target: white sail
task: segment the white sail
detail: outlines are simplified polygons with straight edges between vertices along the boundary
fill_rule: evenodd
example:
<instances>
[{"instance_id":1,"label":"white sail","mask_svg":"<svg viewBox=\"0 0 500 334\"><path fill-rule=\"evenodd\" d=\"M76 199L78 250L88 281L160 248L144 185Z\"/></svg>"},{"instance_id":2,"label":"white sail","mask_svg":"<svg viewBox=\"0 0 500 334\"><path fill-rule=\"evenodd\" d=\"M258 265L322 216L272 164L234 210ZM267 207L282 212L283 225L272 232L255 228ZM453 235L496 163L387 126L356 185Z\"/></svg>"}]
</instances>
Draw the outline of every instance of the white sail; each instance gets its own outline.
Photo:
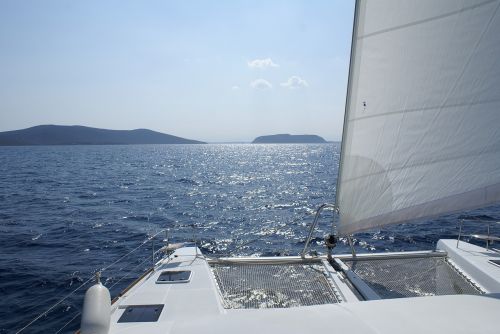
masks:
<instances>
[{"instance_id":1,"label":"white sail","mask_svg":"<svg viewBox=\"0 0 500 334\"><path fill-rule=\"evenodd\" d=\"M378 226L488 205L500 201L500 1L414 0L362 0L357 2L353 40L337 197L341 217L338 231L343 235Z\"/></svg>"}]
</instances>

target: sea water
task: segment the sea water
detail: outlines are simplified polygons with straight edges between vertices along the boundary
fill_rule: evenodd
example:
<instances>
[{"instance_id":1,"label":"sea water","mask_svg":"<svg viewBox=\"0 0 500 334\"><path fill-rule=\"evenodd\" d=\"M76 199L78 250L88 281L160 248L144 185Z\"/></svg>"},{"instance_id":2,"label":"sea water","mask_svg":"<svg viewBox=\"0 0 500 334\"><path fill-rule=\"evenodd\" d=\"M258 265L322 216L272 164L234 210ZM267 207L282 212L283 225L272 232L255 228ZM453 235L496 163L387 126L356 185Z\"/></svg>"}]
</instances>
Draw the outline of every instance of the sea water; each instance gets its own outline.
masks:
<instances>
[{"instance_id":1,"label":"sea water","mask_svg":"<svg viewBox=\"0 0 500 334\"><path fill-rule=\"evenodd\" d=\"M334 202L340 143L312 145L266 145L262 144L82 146L0 147L0 333L14 332L77 288L101 268L105 267L141 244L150 236L167 228L170 242L195 240L203 252L211 256L228 255L267 256L296 255L301 251L316 209L320 204ZM409 224L397 225L354 235L357 252L375 252L432 249L439 238L456 238L458 218L463 217L500 218L499 206ZM71 332L78 328L85 285L55 307L31 326L25 333L55 332L67 324L61 332ZM152 245L148 243L103 273L103 282L114 296L151 265ZM325 252L322 236L331 231L333 215L325 211L311 247L319 253ZM335 252L350 252L344 239ZM157 247L166 236L162 232L157 239ZM480 228L466 226L466 231Z\"/></svg>"}]
</instances>

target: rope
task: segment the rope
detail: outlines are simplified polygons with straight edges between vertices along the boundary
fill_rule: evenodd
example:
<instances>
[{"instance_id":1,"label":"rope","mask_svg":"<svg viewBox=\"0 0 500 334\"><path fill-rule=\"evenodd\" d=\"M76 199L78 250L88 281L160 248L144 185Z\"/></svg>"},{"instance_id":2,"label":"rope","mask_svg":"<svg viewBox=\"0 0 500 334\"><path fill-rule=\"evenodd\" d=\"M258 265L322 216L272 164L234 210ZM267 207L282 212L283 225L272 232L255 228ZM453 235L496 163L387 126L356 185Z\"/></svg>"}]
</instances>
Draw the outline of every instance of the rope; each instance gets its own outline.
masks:
<instances>
[{"instance_id":1,"label":"rope","mask_svg":"<svg viewBox=\"0 0 500 334\"><path fill-rule=\"evenodd\" d=\"M75 289L51 306L45 311L41 313L33 319L27 324L15 333L17 334L21 333L42 317L46 315L56 307L71 296L80 289L94 279L94 274L90 278L85 281ZM148 238L141 244L124 255L112 263L98 271L102 273L134 252L138 249L142 247L148 242L154 238L161 233L165 232L165 230L162 230Z\"/></svg>"}]
</instances>

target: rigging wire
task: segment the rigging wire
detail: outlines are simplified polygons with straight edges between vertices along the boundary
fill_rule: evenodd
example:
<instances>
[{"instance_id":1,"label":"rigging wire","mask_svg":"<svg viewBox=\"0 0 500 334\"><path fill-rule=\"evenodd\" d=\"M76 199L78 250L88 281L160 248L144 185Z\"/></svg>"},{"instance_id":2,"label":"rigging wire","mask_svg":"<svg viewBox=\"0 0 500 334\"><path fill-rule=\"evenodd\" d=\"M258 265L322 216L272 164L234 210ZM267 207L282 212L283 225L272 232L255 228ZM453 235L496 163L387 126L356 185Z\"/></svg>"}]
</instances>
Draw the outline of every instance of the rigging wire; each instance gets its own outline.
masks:
<instances>
[{"instance_id":1,"label":"rigging wire","mask_svg":"<svg viewBox=\"0 0 500 334\"><path fill-rule=\"evenodd\" d=\"M123 280L131 275L132 272L149 260L150 260L149 256L142 261L138 264L132 268L131 268L129 273L123 276L117 281L108 288L111 289ZM79 312L60 328L55 334L58 334L72 322L81 314L80 310ZM155 255L162 251L160 248L159 250L155 252Z\"/></svg>"},{"instance_id":2,"label":"rigging wire","mask_svg":"<svg viewBox=\"0 0 500 334\"><path fill-rule=\"evenodd\" d=\"M64 297L34 318L23 327L16 332L16 334L21 333L28 328L34 323L47 314L60 304L71 296L94 279L95 275L93 275L85 281L75 289L66 295ZM167 230L162 230L149 237L143 242L138 246L133 249L124 255L105 267L101 268L98 272L103 272L107 270L111 267L125 258L143 246L154 238L161 233L165 232Z\"/></svg>"},{"instance_id":3,"label":"rigging wire","mask_svg":"<svg viewBox=\"0 0 500 334\"><path fill-rule=\"evenodd\" d=\"M54 333L57 334L59 333L65 328L80 315L81 315L81 314L80 310L77 314L73 317L64 325L56 332Z\"/></svg>"},{"instance_id":4,"label":"rigging wire","mask_svg":"<svg viewBox=\"0 0 500 334\"><path fill-rule=\"evenodd\" d=\"M146 257L146 258L134 267L132 269L131 268L129 273L123 276L113 284L110 287L109 285L109 289L111 289L118 284L124 279L130 276L131 272L132 272L140 266L144 264L147 261L151 259L148 257ZM81 313L79 310L76 315L73 317L58 330L58 331L54 333L57 334L59 333L65 328L78 317ZM161 251L162 250L158 250L155 254Z\"/></svg>"}]
</instances>

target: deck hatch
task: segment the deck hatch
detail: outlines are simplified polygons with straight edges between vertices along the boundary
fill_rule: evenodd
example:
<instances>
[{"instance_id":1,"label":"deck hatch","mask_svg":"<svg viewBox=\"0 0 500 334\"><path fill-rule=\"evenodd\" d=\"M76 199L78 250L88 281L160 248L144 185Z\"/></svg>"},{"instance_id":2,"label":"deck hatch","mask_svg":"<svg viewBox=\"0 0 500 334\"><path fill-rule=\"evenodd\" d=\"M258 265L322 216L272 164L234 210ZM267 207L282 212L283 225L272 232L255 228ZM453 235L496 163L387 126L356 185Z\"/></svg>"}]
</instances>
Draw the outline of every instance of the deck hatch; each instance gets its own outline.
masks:
<instances>
[{"instance_id":1,"label":"deck hatch","mask_svg":"<svg viewBox=\"0 0 500 334\"><path fill-rule=\"evenodd\" d=\"M186 270L182 271L163 271L158 278L156 282L156 283L160 284L169 283L185 283L190 281L191 275L191 271L189 270Z\"/></svg>"},{"instance_id":2,"label":"deck hatch","mask_svg":"<svg viewBox=\"0 0 500 334\"><path fill-rule=\"evenodd\" d=\"M221 263L217 264L213 263L211 267L223 299L224 307L231 309L276 308L285 308L297 306L302 306L338 303L332 284L327 277L324 267L321 263L311 264L251 264L233 263L229 264Z\"/></svg>"},{"instance_id":3,"label":"deck hatch","mask_svg":"<svg viewBox=\"0 0 500 334\"><path fill-rule=\"evenodd\" d=\"M500 260L491 259L488 261L492 264L500 267Z\"/></svg>"},{"instance_id":4,"label":"deck hatch","mask_svg":"<svg viewBox=\"0 0 500 334\"><path fill-rule=\"evenodd\" d=\"M412 258L372 259L365 259L352 261L348 260L343 260L346 265L353 271L383 299L437 295L473 294L475 295L483 293L477 287L472 284L470 280L458 271L447 261L445 257L417 257Z\"/></svg>"},{"instance_id":5,"label":"deck hatch","mask_svg":"<svg viewBox=\"0 0 500 334\"><path fill-rule=\"evenodd\" d=\"M125 310L119 319L117 323L140 322L156 322L159 318L164 306L163 304L156 304L154 305L133 305L127 306Z\"/></svg>"}]
</instances>

